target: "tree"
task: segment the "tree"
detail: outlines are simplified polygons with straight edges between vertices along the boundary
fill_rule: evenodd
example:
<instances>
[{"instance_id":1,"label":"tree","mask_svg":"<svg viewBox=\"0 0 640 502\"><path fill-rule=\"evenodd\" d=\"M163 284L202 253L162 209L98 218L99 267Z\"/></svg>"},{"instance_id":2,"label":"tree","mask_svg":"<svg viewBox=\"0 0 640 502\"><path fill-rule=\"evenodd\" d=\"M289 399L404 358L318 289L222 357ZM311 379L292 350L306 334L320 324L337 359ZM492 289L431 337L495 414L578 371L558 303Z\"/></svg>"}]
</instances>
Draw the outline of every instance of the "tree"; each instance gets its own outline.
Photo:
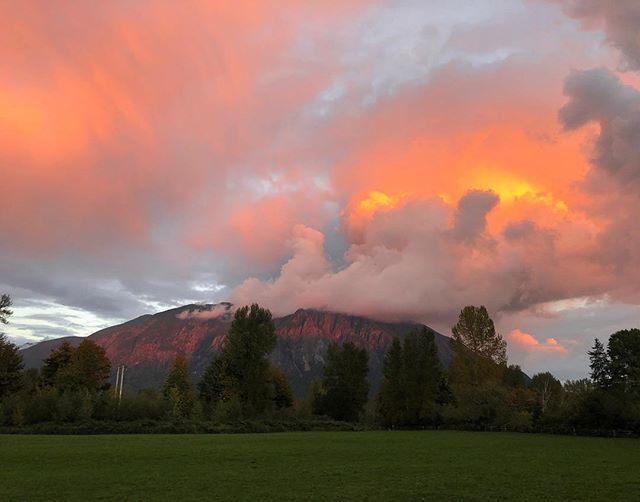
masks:
<instances>
[{"instance_id":1,"label":"tree","mask_svg":"<svg viewBox=\"0 0 640 502\"><path fill-rule=\"evenodd\" d=\"M383 366L383 376L378 395L378 409L383 421L387 425L395 425L402 424L405 418L406 404L405 388L404 381L405 375L404 366L403 347L401 341L395 336L385 356Z\"/></svg>"},{"instance_id":2,"label":"tree","mask_svg":"<svg viewBox=\"0 0 640 502\"><path fill-rule=\"evenodd\" d=\"M512 388L521 388L526 386L525 375L519 365L510 365L505 367L503 372L502 381L505 386Z\"/></svg>"},{"instance_id":3,"label":"tree","mask_svg":"<svg viewBox=\"0 0 640 502\"><path fill-rule=\"evenodd\" d=\"M288 378L284 372L277 368L271 368L271 378L274 388L274 395L273 400L277 409L286 408L293 406L293 393Z\"/></svg>"},{"instance_id":4,"label":"tree","mask_svg":"<svg viewBox=\"0 0 640 502\"><path fill-rule=\"evenodd\" d=\"M590 376L595 385L601 388L608 388L610 381L610 361L604 346L597 337L592 348L588 353L590 361Z\"/></svg>"},{"instance_id":5,"label":"tree","mask_svg":"<svg viewBox=\"0 0 640 502\"><path fill-rule=\"evenodd\" d=\"M3 293L0 297L0 324L8 324L8 319L13 313L13 311L9 309L12 305L12 301L9 295Z\"/></svg>"},{"instance_id":6,"label":"tree","mask_svg":"<svg viewBox=\"0 0 640 502\"><path fill-rule=\"evenodd\" d=\"M111 365L104 349L86 337L76 348L71 350L71 358L69 364L63 366L57 371L56 384L62 390L86 390L91 393L97 393L107 390L110 386L109 381Z\"/></svg>"},{"instance_id":7,"label":"tree","mask_svg":"<svg viewBox=\"0 0 640 502\"><path fill-rule=\"evenodd\" d=\"M505 365L507 361L506 352L506 341L495 331L495 327L493 321L484 306L477 307L471 306L467 306L461 311L457 324L452 328L453 338L456 342L465 346L474 353L479 355L498 364Z\"/></svg>"},{"instance_id":8,"label":"tree","mask_svg":"<svg viewBox=\"0 0 640 502\"><path fill-rule=\"evenodd\" d=\"M186 358L180 355L174 362L163 387L163 394L168 401L171 407L171 413L176 418L182 418L190 416L195 400L195 395L192 383L189 378Z\"/></svg>"},{"instance_id":9,"label":"tree","mask_svg":"<svg viewBox=\"0 0 640 502\"><path fill-rule=\"evenodd\" d=\"M450 368L452 378L458 386L472 385L476 386L488 381L498 380L507 362L506 351L506 341L497 333L493 322L484 306L476 307L467 305L460 313L457 324L452 328L453 338L451 345L454 352L454 359Z\"/></svg>"},{"instance_id":10,"label":"tree","mask_svg":"<svg viewBox=\"0 0 640 502\"><path fill-rule=\"evenodd\" d=\"M44 360L41 373L42 377L43 385L49 387L53 387L58 386L58 378L62 371L68 368L71 363L75 348L71 346L69 342L65 341L61 345L51 352L49 356Z\"/></svg>"},{"instance_id":11,"label":"tree","mask_svg":"<svg viewBox=\"0 0 640 502\"><path fill-rule=\"evenodd\" d=\"M0 334L0 400L9 395L19 390L22 383L22 376L21 372L23 367L23 361L16 345L8 341L4 334Z\"/></svg>"},{"instance_id":12,"label":"tree","mask_svg":"<svg viewBox=\"0 0 640 502\"><path fill-rule=\"evenodd\" d=\"M629 329L616 332L609 338L608 347L608 351L611 385L624 391L640 391L640 329Z\"/></svg>"},{"instance_id":13,"label":"tree","mask_svg":"<svg viewBox=\"0 0 640 502\"><path fill-rule=\"evenodd\" d=\"M22 379L21 371L23 367L23 361L16 345L10 342L3 333L0 333L0 399L16 391L21 387ZM9 308L12 304L10 296L4 293L0 297L0 324L8 324L8 319L13 313Z\"/></svg>"},{"instance_id":14,"label":"tree","mask_svg":"<svg viewBox=\"0 0 640 502\"><path fill-rule=\"evenodd\" d=\"M379 413L386 425L413 425L430 423L435 420L437 406L447 400L444 395L448 392L439 359L433 333L424 326L408 335L402 344L395 338L384 360L383 378L378 398Z\"/></svg>"},{"instance_id":15,"label":"tree","mask_svg":"<svg viewBox=\"0 0 640 502\"><path fill-rule=\"evenodd\" d=\"M318 402L313 406L316 412L328 415L337 420L356 421L363 410L367 401L369 386L367 379L368 371L368 354L365 348L357 348L353 343L346 343L342 346L332 343L327 349L327 361L323 371L322 386L324 391L318 398Z\"/></svg>"},{"instance_id":16,"label":"tree","mask_svg":"<svg viewBox=\"0 0 640 502\"><path fill-rule=\"evenodd\" d=\"M561 382L555 378L550 372L545 372L534 375L531 382L531 387L536 393L542 414L546 413L550 403L557 404L563 389Z\"/></svg>"},{"instance_id":17,"label":"tree","mask_svg":"<svg viewBox=\"0 0 640 502\"><path fill-rule=\"evenodd\" d=\"M225 344L207 369L199 388L201 396L207 401L214 404L221 400L225 401L231 398L238 398L242 404L245 412L251 415L263 412L273 400L273 388L269 362L267 358L276 346L277 338L271 312L254 304L239 308L236 312Z\"/></svg>"},{"instance_id":18,"label":"tree","mask_svg":"<svg viewBox=\"0 0 640 502\"><path fill-rule=\"evenodd\" d=\"M230 359L224 351L222 351L215 356L210 364L206 368L202 378L198 385L198 389L200 398L206 404L214 406L220 402L227 402L234 398L239 398L239 391L237 381L231 370Z\"/></svg>"}]
</instances>

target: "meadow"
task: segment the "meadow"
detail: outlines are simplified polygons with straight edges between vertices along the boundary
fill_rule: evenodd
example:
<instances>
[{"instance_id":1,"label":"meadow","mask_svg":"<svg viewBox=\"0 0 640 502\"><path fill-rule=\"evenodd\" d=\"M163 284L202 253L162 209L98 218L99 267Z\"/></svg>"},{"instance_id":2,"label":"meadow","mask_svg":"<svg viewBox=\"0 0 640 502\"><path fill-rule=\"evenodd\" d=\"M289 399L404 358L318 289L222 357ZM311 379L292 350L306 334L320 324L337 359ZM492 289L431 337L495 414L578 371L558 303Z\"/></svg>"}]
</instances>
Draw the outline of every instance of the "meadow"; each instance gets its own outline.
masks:
<instances>
[{"instance_id":1,"label":"meadow","mask_svg":"<svg viewBox=\"0 0 640 502\"><path fill-rule=\"evenodd\" d=\"M384 431L380 432L316 432L220 435L0 436L0 500L204 500L592 500L640 500L640 440L506 433L485 433L442 431Z\"/></svg>"}]
</instances>

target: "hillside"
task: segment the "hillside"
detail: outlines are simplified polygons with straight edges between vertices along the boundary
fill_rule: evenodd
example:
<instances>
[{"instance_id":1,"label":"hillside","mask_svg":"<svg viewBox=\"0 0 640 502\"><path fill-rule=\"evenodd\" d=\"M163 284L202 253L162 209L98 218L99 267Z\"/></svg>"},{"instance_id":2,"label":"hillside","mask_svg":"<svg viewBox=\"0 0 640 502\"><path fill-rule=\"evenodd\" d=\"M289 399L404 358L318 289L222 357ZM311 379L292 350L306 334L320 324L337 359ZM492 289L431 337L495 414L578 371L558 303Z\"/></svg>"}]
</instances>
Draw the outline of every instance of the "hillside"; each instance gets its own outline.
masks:
<instances>
[{"instance_id":1,"label":"hillside","mask_svg":"<svg viewBox=\"0 0 640 502\"><path fill-rule=\"evenodd\" d=\"M127 365L125 385L131 389L159 388L164 380L171 364L177 356L184 355L188 360L193 381L198 381L213 356L224 342L232 317L230 304L224 303L215 305L189 305L151 315L145 315L119 325L107 328L90 335L91 339L105 348L113 367ZM278 337L277 346L271 356L272 362L287 374L297 396L303 396L310 382L321 374L327 347L332 341L341 343L350 342L368 349L370 356L370 382L375 389L381 377L383 359L387 348L394 336L403 337L419 325L412 323L386 323L359 316L313 310L300 309L294 313L274 320ZM65 340L77 345L82 338L67 337L61 339L45 341L22 350L26 368L39 367L51 351ZM449 344L449 338L433 331L441 360L446 367L452 356Z\"/></svg>"}]
</instances>

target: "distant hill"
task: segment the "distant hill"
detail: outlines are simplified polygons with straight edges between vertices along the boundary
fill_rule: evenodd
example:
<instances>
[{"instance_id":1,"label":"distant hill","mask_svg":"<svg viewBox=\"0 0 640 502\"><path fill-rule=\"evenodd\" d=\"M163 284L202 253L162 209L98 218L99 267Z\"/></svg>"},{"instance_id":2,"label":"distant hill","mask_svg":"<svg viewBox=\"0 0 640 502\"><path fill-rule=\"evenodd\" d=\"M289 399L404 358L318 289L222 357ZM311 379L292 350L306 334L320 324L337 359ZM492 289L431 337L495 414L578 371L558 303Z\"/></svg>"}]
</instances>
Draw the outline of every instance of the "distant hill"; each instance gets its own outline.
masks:
<instances>
[{"instance_id":1,"label":"distant hill","mask_svg":"<svg viewBox=\"0 0 640 502\"><path fill-rule=\"evenodd\" d=\"M104 348L114 367L123 364L127 366L125 386L134 390L145 388L160 388L173 361L181 354L187 358L193 380L198 381L214 355L224 342L232 319L232 306L227 303L212 305L188 305L151 315L145 315L124 323L98 331L89 337ZM294 313L274 320L278 337L277 346L271 356L272 362L287 374L297 397L303 396L310 382L321 375L327 348L331 342L351 342L368 349L370 356L370 381L374 390L381 379L383 359L393 336L403 337L421 325L409 322L397 323L386 323L359 316L305 309L300 309ZM52 350L66 340L76 346L83 339L79 337L67 337L45 341L21 350L27 368L39 367ZM439 356L444 366L448 366L452 358L448 337L431 330L434 334Z\"/></svg>"}]
</instances>

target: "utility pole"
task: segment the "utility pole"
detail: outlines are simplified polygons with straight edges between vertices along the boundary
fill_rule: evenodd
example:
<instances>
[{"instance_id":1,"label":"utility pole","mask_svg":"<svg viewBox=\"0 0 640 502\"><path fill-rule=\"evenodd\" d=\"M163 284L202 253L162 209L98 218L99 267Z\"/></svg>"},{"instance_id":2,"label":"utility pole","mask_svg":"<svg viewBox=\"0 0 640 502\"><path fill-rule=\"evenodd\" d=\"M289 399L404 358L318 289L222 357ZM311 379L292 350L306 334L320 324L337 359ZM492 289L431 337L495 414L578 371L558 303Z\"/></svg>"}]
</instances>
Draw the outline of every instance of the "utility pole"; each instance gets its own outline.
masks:
<instances>
[{"instance_id":1,"label":"utility pole","mask_svg":"<svg viewBox=\"0 0 640 502\"><path fill-rule=\"evenodd\" d=\"M117 367L116 377L116 381L114 390L114 394L118 401L118 406L120 403L122 398L124 381L124 375L126 366L122 365Z\"/></svg>"},{"instance_id":2,"label":"utility pole","mask_svg":"<svg viewBox=\"0 0 640 502\"><path fill-rule=\"evenodd\" d=\"M114 389L114 395L117 399L119 386L120 376L120 372L121 368L119 365L116 370L116 379Z\"/></svg>"},{"instance_id":3,"label":"utility pole","mask_svg":"<svg viewBox=\"0 0 640 502\"><path fill-rule=\"evenodd\" d=\"M121 368L122 368L121 372L120 385L120 389L119 394L118 401L120 404L121 398L122 400L123 387L124 379L124 375L126 368L127 367L123 365Z\"/></svg>"}]
</instances>

